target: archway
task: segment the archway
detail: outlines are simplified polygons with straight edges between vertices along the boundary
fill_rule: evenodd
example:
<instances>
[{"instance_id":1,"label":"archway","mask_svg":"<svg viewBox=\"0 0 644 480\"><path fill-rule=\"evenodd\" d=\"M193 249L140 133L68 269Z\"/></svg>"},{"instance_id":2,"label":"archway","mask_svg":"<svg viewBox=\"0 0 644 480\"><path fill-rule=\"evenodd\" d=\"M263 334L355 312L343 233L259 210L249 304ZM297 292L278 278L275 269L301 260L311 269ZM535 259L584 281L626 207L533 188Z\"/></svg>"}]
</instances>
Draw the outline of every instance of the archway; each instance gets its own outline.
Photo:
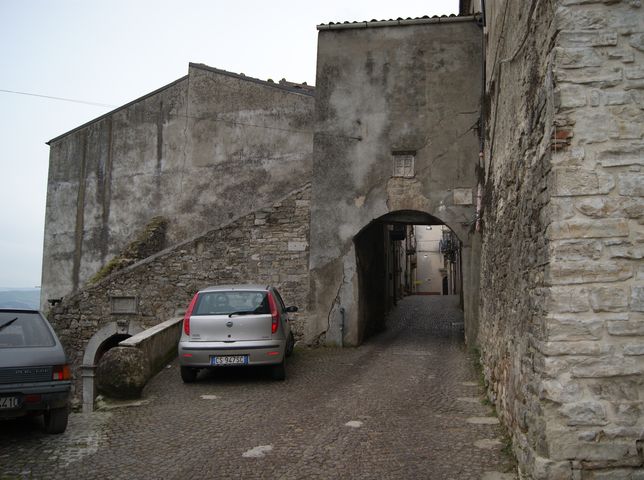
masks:
<instances>
[{"instance_id":1,"label":"archway","mask_svg":"<svg viewBox=\"0 0 644 480\"><path fill-rule=\"evenodd\" d=\"M432 295L452 294L459 295L459 305L463 307L461 263L461 241L451 228L438 218L423 212L403 210L392 212L370 222L354 238L358 294L358 303L355 318L357 324L355 329L357 344L384 329L387 314L404 296L417 294Z\"/></svg>"},{"instance_id":2,"label":"archway","mask_svg":"<svg viewBox=\"0 0 644 480\"><path fill-rule=\"evenodd\" d=\"M144 330L137 321L131 320L128 322L111 322L104 326L94 334L87 344L83 357L83 363L81 367L83 408L83 412L89 412L93 411L94 401L96 395L95 382L95 374L96 366L102 355L108 350L118 345L119 342Z\"/></svg>"}]
</instances>

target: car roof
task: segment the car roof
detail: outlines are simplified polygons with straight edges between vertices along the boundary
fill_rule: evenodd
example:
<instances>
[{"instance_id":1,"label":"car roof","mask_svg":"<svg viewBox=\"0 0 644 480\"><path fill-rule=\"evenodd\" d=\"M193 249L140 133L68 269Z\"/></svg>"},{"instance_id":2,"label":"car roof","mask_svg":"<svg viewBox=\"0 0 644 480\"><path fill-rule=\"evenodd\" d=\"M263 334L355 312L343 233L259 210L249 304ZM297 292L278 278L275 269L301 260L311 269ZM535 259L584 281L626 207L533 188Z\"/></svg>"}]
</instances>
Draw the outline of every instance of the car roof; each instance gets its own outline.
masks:
<instances>
[{"instance_id":1,"label":"car roof","mask_svg":"<svg viewBox=\"0 0 644 480\"><path fill-rule=\"evenodd\" d=\"M206 288L200 290L200 292L227 291L265 291L269 289L271 285L249 284L236 284L234 285L230 285L210 286Z\"/></svg>"},{"instance_id":2,"label":"car roof","mask_svg":"<svg viewBox=\"0 0 644 480\"><path fill-rule=\"evenodd\" d=\"M39 310L35 309L14 308L8 308L0 307L0 312L5 312L26 313L39 313Z\"/></svg>"}]
</instances>

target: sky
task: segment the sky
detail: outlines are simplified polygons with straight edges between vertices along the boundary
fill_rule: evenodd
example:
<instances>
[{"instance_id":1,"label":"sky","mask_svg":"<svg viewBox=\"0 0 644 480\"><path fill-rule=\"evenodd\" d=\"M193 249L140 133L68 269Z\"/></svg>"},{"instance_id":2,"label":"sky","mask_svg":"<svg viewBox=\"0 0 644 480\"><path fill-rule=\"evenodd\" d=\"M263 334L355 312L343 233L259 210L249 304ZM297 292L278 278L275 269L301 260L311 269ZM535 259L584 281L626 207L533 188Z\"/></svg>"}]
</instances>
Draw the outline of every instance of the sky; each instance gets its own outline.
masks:
<instances>
[{"instance_id":1,"label":"sky","mask_svg":"<svg viewBox=\"0 0 644 480\"><path fill-rule=\"evenodd\" d=\"M287 80L315 84L317 37L316 25L329 22L416 17L458 13L458 0L400 0L396 2L376 0L327 0L320 2L298 2L275 0L183 0L0 0L0 233L0 289L40 286L49 150L46 142L117 107L159 88L187 74L190 61L262 79ZM44 97L56 97L75 101L58 100Z\"/></svg>"}]
</instances>

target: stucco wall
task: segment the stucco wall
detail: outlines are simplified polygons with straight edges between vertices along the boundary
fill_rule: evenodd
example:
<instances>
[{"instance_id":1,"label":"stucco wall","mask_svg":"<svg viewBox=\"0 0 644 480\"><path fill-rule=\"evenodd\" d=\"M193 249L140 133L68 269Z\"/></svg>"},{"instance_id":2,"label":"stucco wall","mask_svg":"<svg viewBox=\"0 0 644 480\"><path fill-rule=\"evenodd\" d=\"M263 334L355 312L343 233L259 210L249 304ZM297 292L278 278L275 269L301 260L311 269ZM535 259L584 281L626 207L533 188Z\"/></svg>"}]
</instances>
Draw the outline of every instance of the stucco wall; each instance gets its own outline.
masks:
<instances>
[{"instance_id":1,"label":"stucco wall","mask_svg":"<svg viewBox=\"0 0 644 480\"><path fill-rule=\"evenodd\" d=\"M191 63L188 76L176 82L50 142L51 147L45 231L41 302L66 295L82 287L92 275L116 255L157 215L168 220L166 243L170 246L216 226L241 213L247 213L263 207L310 180L311 170L313 101L312 89L265 82Z\"/></svg>"},{"instance_id":2,"label":"stucco wall","mask_svg":"<svg viewBox=\"0 0 644 480\"><path fill-rule=\"evenodd\" d=\"M486 152L487 173L481 277L480 341L486 377L501 417L513 436L515 450L524 473L538 479L639 479L644 463L642 448L644 381L642 282L643 189L642 164L643 113L641 104L644 16L640 2L577 0L515 2L488 0Z\"/></svg>"},{"instance_id":3,"label":"stucco wall","mask_svg":"<svg viewBox=\"0 0 644 480\"><path fill-rule=\"evenodd\" d=\"M448 224L468 247L471 243L468 234L474 215L474 199L477 182L475 170L478 160L477 122L479 117L481 85L481 29L473 19L429 24L383 27L327 29L319 27L313 174L311 238L312 309L317 315L308 332L309 338L314 338L340 322L336 318L343 307L349 323L343 342L352 344L359 343L358 316L358 286L355 264L354 236L373 220L390 212L406 210L430 214ZM415 151L415 175L411 178L392 178L394 151ZM470 195L466 204L457 204L454 189L462 188Z\"/></svg>"}]
</instances>

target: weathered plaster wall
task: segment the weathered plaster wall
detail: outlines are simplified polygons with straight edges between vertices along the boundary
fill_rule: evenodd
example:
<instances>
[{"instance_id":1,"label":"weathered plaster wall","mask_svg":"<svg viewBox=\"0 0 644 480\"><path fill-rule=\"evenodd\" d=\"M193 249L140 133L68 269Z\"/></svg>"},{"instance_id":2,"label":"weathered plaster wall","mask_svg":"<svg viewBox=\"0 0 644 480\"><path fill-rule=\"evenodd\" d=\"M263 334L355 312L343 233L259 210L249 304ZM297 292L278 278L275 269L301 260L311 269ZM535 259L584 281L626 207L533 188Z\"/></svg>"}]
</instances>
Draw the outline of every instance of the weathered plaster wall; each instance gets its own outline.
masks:
<instances>
[{"instance_id":1,"label":"weathered plaster wall","mask_svg":"<svg viewBox=\"0 0 644 480\"><path fill-rule=\"evenodd\" d=\"M644 178L641 172L643 145L642 81L644 14L638 1L567 0L518 2L487 0L487 136L485 154L487 171L481 277L480 345L486 377L501 416L513 435L515 450L524 473L538 479L639 479L644 465L642 446L644 427L644 353L642 260Z\"/></svg>"},{"instance_id":2,"label":"weathered plaster wall","mask_svg":"<svg viewBox=\"0 0 644 480\"><path fill-rule=\"evenodd\" d=\"M168 220L166 243L170 246L216 226L241 213L248 213L271 203L295 188L310 181L311 171L313 103L312 89L261 81L191 63L188 76L176 82L50 142L51 147L46 218L41 302L66 295L82 287L91 276L116 255L157 215Z\"/></svg>"},{"instance_id":3,"label":"weathered plaster wall","mask_svg":"<svg viewBox=\"0 0 644 480\"><path fill-rule=\"evenodd\" d=\"M129 325L148 328L184 313L192 295L198 290L210 285L238 283L263 283L277 285L287 305L297 305L301 312L292 325L297 337L301 337L308 304L308 241L310 198L310 187L306 186L262 209L230 220L214 230L168 249L111 275L98 283L64 299L62 303L53 307L48 315L72 362L75 381L73 395L76 402L80 401L82 390L81 368L87 346L92 343L92 338L106 326L114 323L127 334ZM136 297L137 311L131 314L115 313L112 307L112 297ZM96 359L85 359L90 366Z\"/></svg>"},{"instance_id":4,"label":"weathered plaster wall","mask_svg":"<svg viewBox=\"0 0 644 480\"><path fill-rule=\"evenodd\" d=\"M344 308L349 327L345 332L344 344L359 343L358 316L358 283L356 278L354 236L373 220L393 211L406 210L429 213L448 224L469 247L468 225L474 217L473 195L477 182L475 168L478 161L478 139L476 127L480 109L481 75L481 29L473 19L464 21L402 26L324 30L322 25L319 35L312 196L311 249L312 309L317 317L309 325L308 338L315 338L324 332L337 343L337 332L328 331L339 324L340 309ZM415 176L411 178L392 178L392 151L416 151ZM456 188L471 189L467 204L460 205L453 200Z\"/></svg>"}]
</instances>

